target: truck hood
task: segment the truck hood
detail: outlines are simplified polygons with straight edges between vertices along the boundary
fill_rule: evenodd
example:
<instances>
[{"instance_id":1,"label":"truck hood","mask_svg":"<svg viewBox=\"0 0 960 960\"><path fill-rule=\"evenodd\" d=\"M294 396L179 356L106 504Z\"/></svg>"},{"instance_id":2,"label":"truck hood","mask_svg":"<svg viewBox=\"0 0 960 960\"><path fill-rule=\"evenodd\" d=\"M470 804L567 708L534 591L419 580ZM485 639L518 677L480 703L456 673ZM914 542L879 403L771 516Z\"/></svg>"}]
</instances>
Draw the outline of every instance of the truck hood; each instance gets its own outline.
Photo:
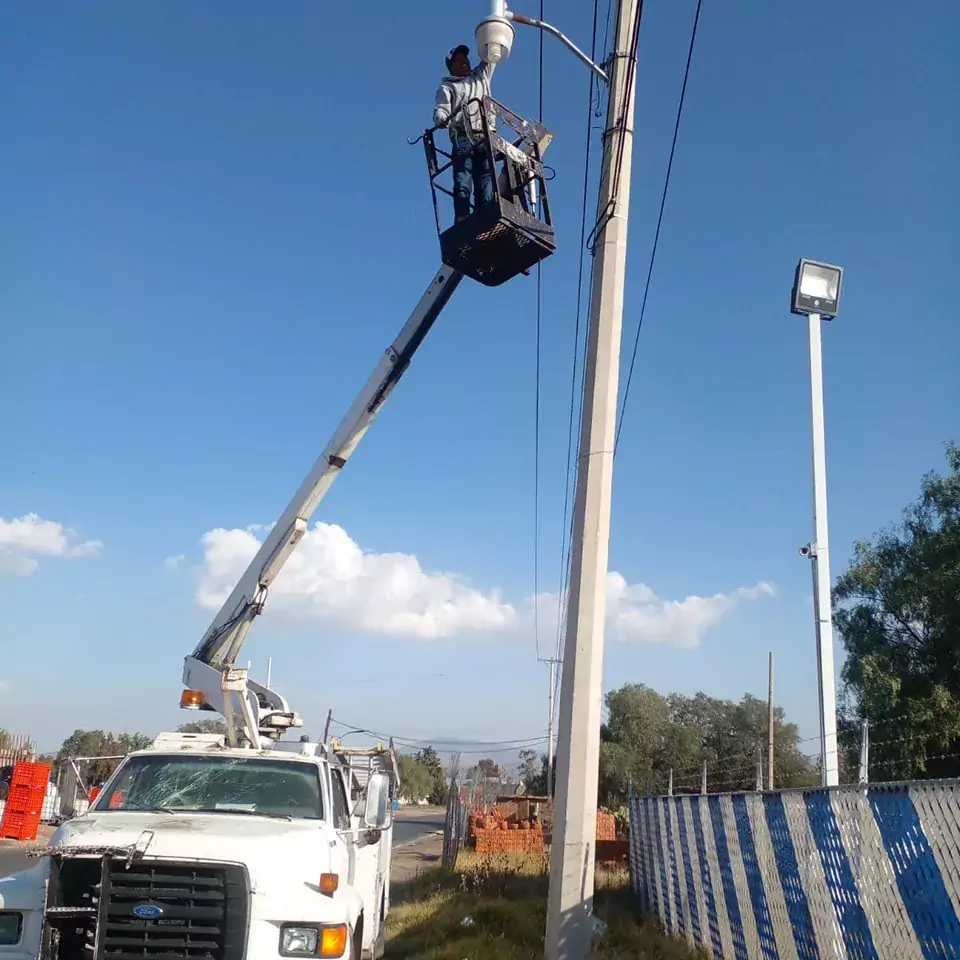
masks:
<instances>
[{"instance_id":1,"label":"truck hood","mask_svg":"<svg viewBox=\"0 0 960 960\"><path fill-rule=\"evenodd\" d=\"M166 859L242 863L247 866L255 890L258 882L303 875L317 876L329 868L331 849L337 840L330 825L320 821L275 819L232 814L157 813L113 811L76 818L61 825L49 845L65 852L73 848L79 854L95 854L105 848L136 848L147 859Z\"/></svg>"}]
</instances>

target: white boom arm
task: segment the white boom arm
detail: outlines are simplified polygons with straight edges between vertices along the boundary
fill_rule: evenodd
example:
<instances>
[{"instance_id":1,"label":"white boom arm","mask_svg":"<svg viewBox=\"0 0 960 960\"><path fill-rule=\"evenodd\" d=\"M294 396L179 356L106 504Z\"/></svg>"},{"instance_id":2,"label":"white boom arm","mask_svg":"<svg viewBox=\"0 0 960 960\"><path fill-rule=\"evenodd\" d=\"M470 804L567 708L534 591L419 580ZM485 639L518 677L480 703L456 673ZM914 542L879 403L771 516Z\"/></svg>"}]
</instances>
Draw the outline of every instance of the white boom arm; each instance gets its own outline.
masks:
<instances>
[{"instance_id":1,"label":"white boom arm","mask_svg":"<svg viewBox=\"0 0 960 960\"><path fill-rule=\"evenodd\" d=\"M185 659L183 682L185 687L202 695L203 702L194 706L219 712L226 717L231 742L237 742L235 727L241 724L246 740L259 750L261 734L275 739L288 727L302 725L282 696L247 678L247 670L233 666L254 618L263 611L270 585L306 531L310 517L337 477L462 279L462 274L448 267L440 268L401 331L387 351L309 473L212 622L193 654Z\"/></svg>"}]
</instances>

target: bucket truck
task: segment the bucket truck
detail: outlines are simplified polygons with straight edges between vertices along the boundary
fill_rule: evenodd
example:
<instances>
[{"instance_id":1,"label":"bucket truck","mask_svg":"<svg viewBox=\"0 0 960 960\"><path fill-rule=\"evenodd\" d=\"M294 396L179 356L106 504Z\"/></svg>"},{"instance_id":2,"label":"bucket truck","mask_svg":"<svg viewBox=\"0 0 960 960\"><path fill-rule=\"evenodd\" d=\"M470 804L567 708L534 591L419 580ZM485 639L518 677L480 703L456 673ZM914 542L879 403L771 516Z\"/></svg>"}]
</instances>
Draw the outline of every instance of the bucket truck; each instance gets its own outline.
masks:
<instances>
[{"instance_id":1,"label":"bucket truck","mask_svg":"<svg viewBox=\"0 0 960 960\"><path fill-rule=\"evenodd\" d=\"M438 181L451 168L451 154L435 144L433 128L422 134L436 215L442 263L414 310L192 653L184 659L181 707L222 714L227 734L164 733L147 749L126 756L85 814L61 825L33 868L0 880L0 960L261 960L303 957L369 958L382 956L389 896L393 801L398 779L392 745L350 750L335 742L283 741L282 734L303 724L280 693L252 679L236 660L252 623L264 608L270 586L306 532L311 515L338 476L464 276L496 287L553 254L554 241L541 156L552 136L539 124L526 122L487 97L481 107L485 145L498 168L494 201L444 230L440 216L441 196L452 192ZM495 2L492 16L477 27L477 47L490 61L508 56L514 30Z\"/></svg>"}]
</instances>

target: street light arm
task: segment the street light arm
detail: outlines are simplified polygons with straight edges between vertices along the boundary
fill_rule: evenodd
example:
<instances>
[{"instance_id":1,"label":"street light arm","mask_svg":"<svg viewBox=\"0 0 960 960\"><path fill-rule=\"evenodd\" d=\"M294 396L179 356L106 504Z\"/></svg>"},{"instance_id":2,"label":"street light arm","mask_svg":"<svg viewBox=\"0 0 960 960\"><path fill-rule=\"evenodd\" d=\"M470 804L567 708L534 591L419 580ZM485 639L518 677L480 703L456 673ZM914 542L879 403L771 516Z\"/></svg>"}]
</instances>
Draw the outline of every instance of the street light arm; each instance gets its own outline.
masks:
<instances>
[{"instance_id":1,"label":"street light arm","mask_svg":"<svg viewBox=\"0 0 960 960\"><path fill-rule=\"evenodd\" d=\"M507 10L506 17L513 22L534 27L555 37L560 41L579 59L585 64L605 82L609 83L609 78L605 71L595 63L568 38L555 27L541 20L524 16Z\"/></svg>"}]
</instances>

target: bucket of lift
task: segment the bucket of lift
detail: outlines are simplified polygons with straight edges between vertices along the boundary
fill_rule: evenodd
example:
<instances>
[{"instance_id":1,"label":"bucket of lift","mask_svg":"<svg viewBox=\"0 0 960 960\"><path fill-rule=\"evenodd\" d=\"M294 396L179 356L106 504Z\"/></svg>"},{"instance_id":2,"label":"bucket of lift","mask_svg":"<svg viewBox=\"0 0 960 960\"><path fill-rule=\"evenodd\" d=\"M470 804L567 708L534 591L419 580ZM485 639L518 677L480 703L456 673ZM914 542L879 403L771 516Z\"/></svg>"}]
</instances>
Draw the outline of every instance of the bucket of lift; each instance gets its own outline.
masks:
<instances>
[{"instance_id":1,"label":"bucket of lift","mask_svg":"<svg viewBox=\"0 0 960 960\"><path fill-rule=\"evenodd\" d=\"M492 202L477 206L475 192L470 215L445 227L441 214L440 193L452 198L452 146L447 149L437 146L434 129L425 131L423 137L442 259L446 265L487 286L497 286L521 273L528 274L531 268L554 252L556 246L542 159L543 153L553 136L539 123L525 121L491 98L467 103L481 119L482 131L472 136L474 150L484 150L492 160Z\"/></svg>"}]
</instances>

